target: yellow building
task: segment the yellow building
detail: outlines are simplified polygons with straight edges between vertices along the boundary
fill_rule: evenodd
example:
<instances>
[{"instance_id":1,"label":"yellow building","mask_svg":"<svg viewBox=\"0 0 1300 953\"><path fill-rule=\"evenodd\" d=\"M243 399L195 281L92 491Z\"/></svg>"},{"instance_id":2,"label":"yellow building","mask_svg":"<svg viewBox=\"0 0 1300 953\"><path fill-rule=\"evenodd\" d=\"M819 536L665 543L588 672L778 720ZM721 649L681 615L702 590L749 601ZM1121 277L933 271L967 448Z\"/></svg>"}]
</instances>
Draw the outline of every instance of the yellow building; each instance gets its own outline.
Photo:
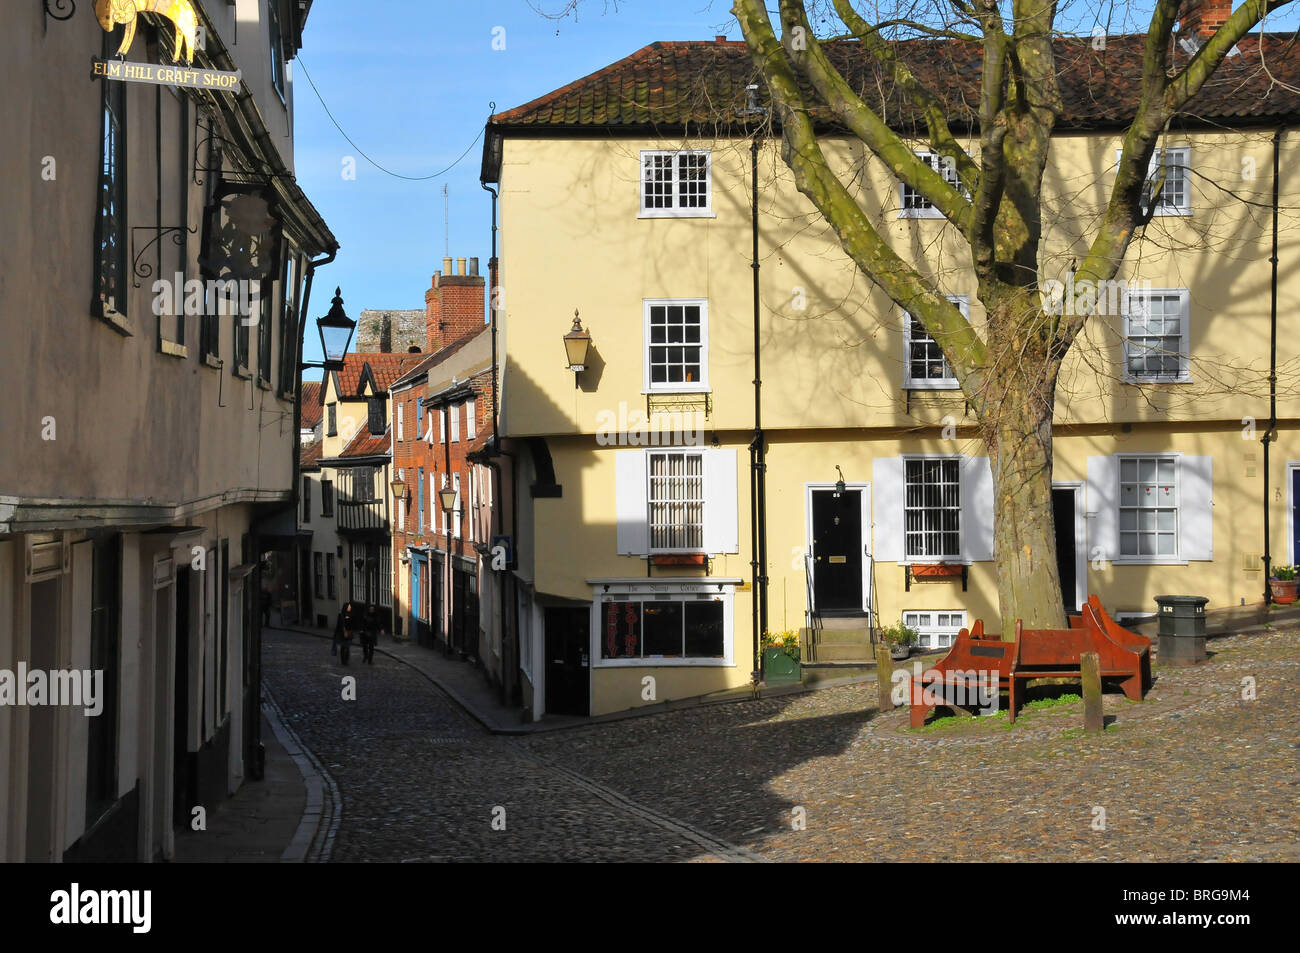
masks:
<instances>
[{"instance_id":1,"label":"yellow building","mask_svg":"<svg viewBox=\"0 0 1300 953\"><path fill-rule=\"evenodd\" d=\"M906 620L921 631L923 646L945 646L963 624L997 618L991 468L963 396L935 343L853 265L813 206L797 191L763 115L747 111L746 87L758 80L743 43L657 43L566 87L490 120L482 177L500 188L502 433L519 451L518 565L522 675L532 695L529 710L603 713L745 685L755 667L755 575L767 576L766 630L822 628L804 654L816 661L860 659L868 628ZM1296 562L1296 341L1278 333L1276 443L1268 450L1274 160L1279 177L1277 314L1296 306L1297 145L1286 125L1300 98L1265 79L1258 37L1249 38L1161 142L1168 180L1152 219L1063 369L1057 396L1054 482L1062 581L1067 606L1096 593L1115 615L1152 615L1157 593L1205 594L1213 608L1262 600L1266 512L1274 564ZM1065 107L1044 179L1044 278L1065 284L1109 194L1142 38L1116 37L1101 52L1076 42L1060 50ZM826 131L822 147L851 178L860 203L898 251L982 322L968 250L954 228L855 142ZM755 339L760 345L766 524L758 526L749 453L755 433ZM1300 86L1300 59L1276 37L1264 39L1271 74ZM576 311L592 342L583 370L572 371L562 346ZM939 88L960 94L971 80L917 61ZM753 169L757 169L758 303L751 269ZM765 541L766 559L755 565L755 540Z\"/></svg>"}]
</instances>

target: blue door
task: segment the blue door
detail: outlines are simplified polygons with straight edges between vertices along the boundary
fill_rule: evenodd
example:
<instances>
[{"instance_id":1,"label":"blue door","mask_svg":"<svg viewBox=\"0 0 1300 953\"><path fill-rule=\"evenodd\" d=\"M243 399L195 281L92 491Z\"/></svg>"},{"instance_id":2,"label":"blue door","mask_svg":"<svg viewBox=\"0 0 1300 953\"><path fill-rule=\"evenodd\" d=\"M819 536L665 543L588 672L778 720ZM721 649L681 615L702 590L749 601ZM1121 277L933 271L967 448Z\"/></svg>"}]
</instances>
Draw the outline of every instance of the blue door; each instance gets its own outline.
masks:
<instances>
[{"instance_id":1,"label":"blue door","mask_svg":"<svg viewBox=\"0 0 1300 953\"><path fill-rule=\"evenodd\" d=\"M1300 468L1290 470L1292 485L1291 490L1292 520L1292 564L1300 564Z\"/></svg>"},{"instance_id":2,"label":"blue door","mask_svg":"<svg viewBox=\"0 0 1300 953\"><path fill-rule=\"evenodd\" d=\"M419 558L413 558L411 562L410 595L411 627L413 631L416 621L420 616L419 602L420 598L420 579L421 575Z\"/></svg>"}]
</instances>

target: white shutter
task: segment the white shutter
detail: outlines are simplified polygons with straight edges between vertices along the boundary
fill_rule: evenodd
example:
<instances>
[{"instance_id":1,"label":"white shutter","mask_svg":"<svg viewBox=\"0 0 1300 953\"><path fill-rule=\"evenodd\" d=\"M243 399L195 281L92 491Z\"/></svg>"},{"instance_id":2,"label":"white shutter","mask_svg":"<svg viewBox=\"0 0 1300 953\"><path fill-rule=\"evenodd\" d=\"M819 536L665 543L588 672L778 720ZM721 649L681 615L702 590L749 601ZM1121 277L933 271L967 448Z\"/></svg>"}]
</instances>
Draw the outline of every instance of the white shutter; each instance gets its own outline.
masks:
<instances>
[{"instance_id":1,"label":"white shutter","mask_svg":"<svg viewBox=\"0 0 1300 953\"><path fill-rule=\"evenodd\" d=\"M704 516L704 549L707 554L738 553L737 451L733 448L703 449L703 466L705 495Z\"/></svg>"},{"instance_id":2,"label":"white shutter","mask_svg":"<svg viewBox=\"0 0 1300 953\"><path fill-rule=\"evenodd\" d=\"M475 421L476 409L476 405L474 400L469 400L466 404L466 439L472 441L476 435L476 425Z\"/></svg>"},{"instance_id":3,"label":"white shutter","mask_svg":"<svg viewBox=\"0 0 1300 953\"><path fill-rule=\"evenodd\" d=\"M1212 456L1184 456L1179 459L1178 482L1179 504L1178 518L1179 532L1179 551L1181 559L1207 561L1213 561L1212 529L1213 519L1213 489Z\"/></svg>"},{"instance_id":4,"label":"white shutter","mask_svg":"<svg viewBox=\"0 0 1300 953\"><path fill-rule=\"evenodd\" d=\"M989 457L963 457L960 479L961 507L960 533L963 559L973 561L991 561L994 557L994 492L990 461Z\"/></svg>"},{"instance_id":5,"label":"white shutter","mask_svg":"<svg viewBox=\"0 0 1300 953\"><path fill-rule=\"evenodd\" d=\"M1089 560L1099 559L1110 561L1119 557L1117 480L1116 459L1111 456L1088 456L1086 468Z\"/></svg>"},{"instance_id":6,"label":"white shutter","mask_svg":"<svg viewBox=\"0 0 1300 953\"><path fill-rule=\"evenodd\" d=\"M461 484L460 473L453 474L453 487L455 491L454 502L452 513L452 525L454 538L461 538L461 521L463 514L461 500Z\"/></svg>"},{"instance_id":7,"label":"white shutter","mask_svg":"<svg viewBox=\"0 0 1300 953\"><path fill-rule=\"evenodd\" d=\"M616 488L617 550L619 554L648 555L647 459L645 452L640 450L620 450L615 452L616 476Z\"/></svg>"},{"instance_id":8,"label":"white shutter","mask_svg":"<svg viewBox=\"0 0 1300 953\"><path fill-rule=\"evenodd\" d=\"M905 551L904 538L904 469L902 457L873 459L872 497L874 511L872 533L872 551L876 561L898 562L903 560Z\"/></svg>"}]
</instances>

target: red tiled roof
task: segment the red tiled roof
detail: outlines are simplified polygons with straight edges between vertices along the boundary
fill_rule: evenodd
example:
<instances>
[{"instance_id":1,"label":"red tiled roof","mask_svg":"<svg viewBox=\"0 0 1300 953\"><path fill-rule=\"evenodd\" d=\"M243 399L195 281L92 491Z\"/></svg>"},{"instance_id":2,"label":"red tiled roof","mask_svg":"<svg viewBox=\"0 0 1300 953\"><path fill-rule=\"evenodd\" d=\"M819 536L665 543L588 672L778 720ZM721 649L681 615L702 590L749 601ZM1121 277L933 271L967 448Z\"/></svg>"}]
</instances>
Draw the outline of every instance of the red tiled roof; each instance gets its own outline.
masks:
<instances>
[{"instance_id":1,"label":"red tiled roof","mask_svg":"<svg viewBox=\"0 0 1300 953\"><path fill-rule=\"evenodd\" d=\"M726 126L737 122L737 109L745 105L747 84L762 83L743 41L707 42L690 41L654 43L611 65L530 102L492 117L491 124L501 130L567 127ZM1294 34L1254 34L1239 43L1240 55L1229 56L1183 112L1202 120L1259 120L1300 114L1300 47ZM1127 122L1133 115L1139 98L1144 35L1108 36L1104 50L1093 49L1092 38L1056 38L1054 45L1064 109L1058 128L1089 128ZM943 98L953 128L973 127L977 116L983 47L968 41L913 39L894 43L899 58L929 88ZM925 128L914 108L907 104L879 64L854 40L824 43L828 57L865 101L897 129ZM1176 42L1171 44L1171 65L1180 69L1189 58Z\"/></svg>"},{"instance_id":2,"label":"red tiled roof","mask_svg":"<svg viewBox=\"0 0 1300 953\"><path fill-rule=\"evenodd\" d=\"M301 446L299 452L299 461L300 469L314 468L318 467L322 456L322 441L314 441L314 442Z\"/></svg>"},{"instance_id":3,"label":"red tiled roof","mask_svg":"<svg viewBox=\"0 0 1300 953\"><path fill-rule=\"evenodd\" d=\"M305 381L302 385L302 391L300 407L301 428L312 429L321 421L323 413L323 389L322 382L316 381Z\"/></svg>"},{"instance_id":4,"label":"red tiled roof","mask_svg":"<svg viewBox=\"0 0 1300 953\"><path fill-rule=\"evenodd\" d=\"M358 457L388 454L389 449L389 434L372 435L368 428L364 428L356 434L343 451L339 454L339 458Z\"/></svg>"},{"instance_id":5,"label":"red tiled roof","mask_svg":"<svg viewBox=\"0 0 1300 953\"><path fill-rule=\"evenodd\" d=\"M343 368L335 372L335 381L338 392L342 397L357 397L365 366L369 365L379 391L384 393L393 382L428 356L424 354L397 354L385 352L359 352L345 355Z\"/></svg>"}]
</instances>

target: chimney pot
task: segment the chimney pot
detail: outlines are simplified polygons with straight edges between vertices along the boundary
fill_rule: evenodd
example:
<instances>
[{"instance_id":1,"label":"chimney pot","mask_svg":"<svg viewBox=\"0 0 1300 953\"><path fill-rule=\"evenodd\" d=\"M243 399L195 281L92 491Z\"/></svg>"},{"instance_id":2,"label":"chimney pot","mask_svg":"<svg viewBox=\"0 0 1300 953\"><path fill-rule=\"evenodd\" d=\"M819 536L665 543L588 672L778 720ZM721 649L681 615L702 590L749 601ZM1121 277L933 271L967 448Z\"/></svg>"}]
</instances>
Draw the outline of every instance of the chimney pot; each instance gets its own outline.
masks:
<instances>
[{"instance_id":1,"label":"chimney pot","mask_svg":"<svg viewBox=\"0 0 1300 953\"><path fill-rule=\"evenodd\" d=\"M457 265L457 270L456 274L459 276L465 276L466 272L466 260L463 256L456 259Z\"/></svg>"},{"instance_id":2,"label":"chimney pot","mask_svg":"<svg viewBox=\"0 0 1300 953\"><path fill-rule=\"evenodd\" d=\"M449 276L453 274L452 267L452 259L449 257L443 257L443 264L442 273Z\"/></svg>"},{"instance_id":3,"label":"chimney pot","mask_svg":"<svg viewBox=\"0 0 1300 953\"><path fill-rule=\"evenodd\" d=\"M479 260L476 256L469 259L469 275L477 277L479 274Z\"/></svg>"}]
</instances>

